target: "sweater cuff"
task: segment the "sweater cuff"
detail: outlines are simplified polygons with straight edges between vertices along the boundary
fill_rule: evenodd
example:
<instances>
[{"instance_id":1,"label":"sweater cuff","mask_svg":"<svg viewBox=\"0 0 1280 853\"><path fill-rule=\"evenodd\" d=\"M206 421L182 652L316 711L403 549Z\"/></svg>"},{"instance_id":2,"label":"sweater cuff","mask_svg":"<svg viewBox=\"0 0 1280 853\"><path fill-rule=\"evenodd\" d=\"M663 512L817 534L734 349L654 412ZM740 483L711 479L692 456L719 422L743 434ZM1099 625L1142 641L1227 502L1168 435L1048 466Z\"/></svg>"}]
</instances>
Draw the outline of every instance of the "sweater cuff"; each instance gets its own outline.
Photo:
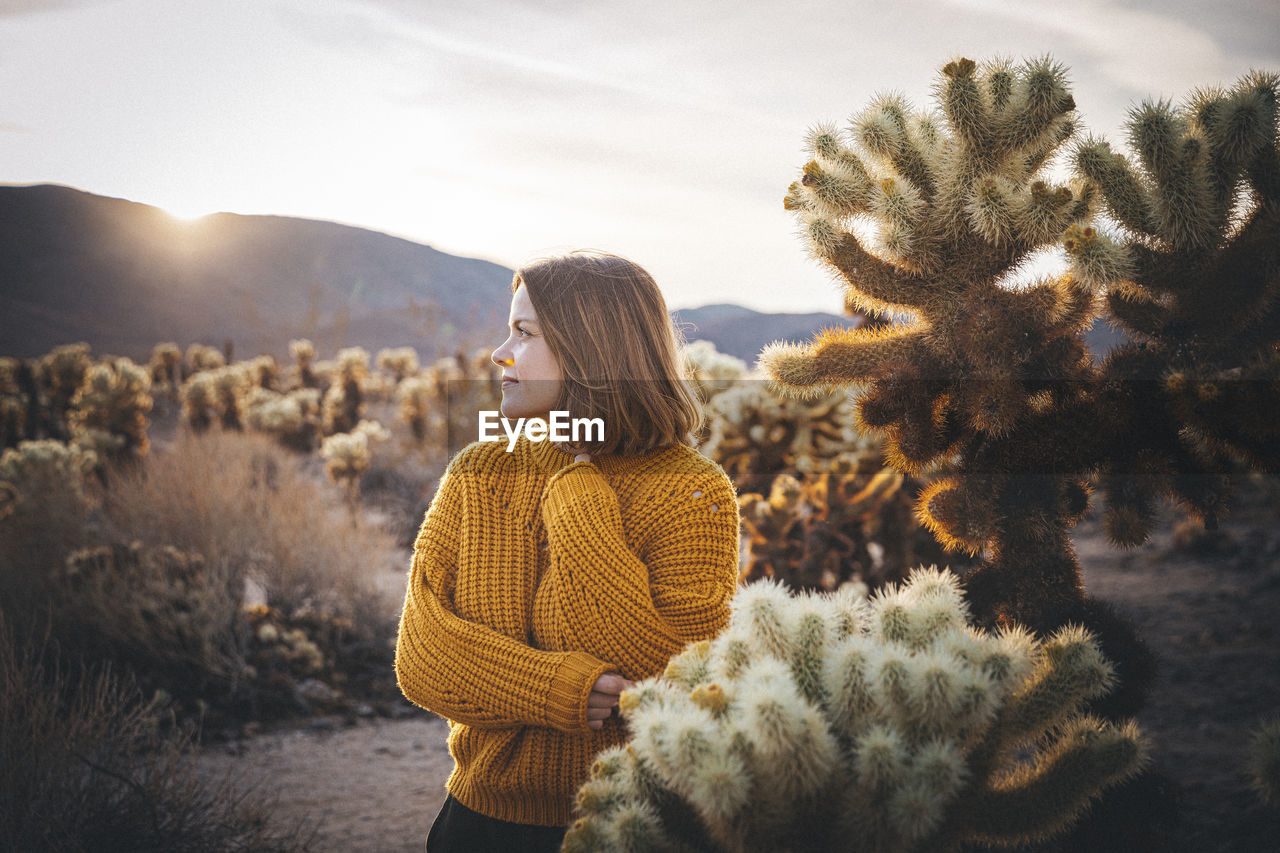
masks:
<instances>
[{"instance_id":1,"label":"sweater cuff","mask_svg":"<svg viewBox=\"0 0 1280 853\"><path fill-rule=\"evenodd\" d=\"M587 707L591 688L599 677L610 670L610 666L585 653L579 652L569 652L565 657L553 677L548 691L546 712L549 725L562 731L585 731L587 727Z\"/></svg>"},{"instance_id":2,"label":"sweater cuff","mask_svg":"<svg viewBox=\"0 0 1280 853\"><path fill-rule=\"evenodd\" d=\"M552 519L559 518L575 500L584 496L597 495L608 496L616 501L616 495L599 469L591 463L581 462L567 467L558 472L549 480L544 488L543 503L543 517L545 522L550 524Z\"/></svg>"}]
</instances>

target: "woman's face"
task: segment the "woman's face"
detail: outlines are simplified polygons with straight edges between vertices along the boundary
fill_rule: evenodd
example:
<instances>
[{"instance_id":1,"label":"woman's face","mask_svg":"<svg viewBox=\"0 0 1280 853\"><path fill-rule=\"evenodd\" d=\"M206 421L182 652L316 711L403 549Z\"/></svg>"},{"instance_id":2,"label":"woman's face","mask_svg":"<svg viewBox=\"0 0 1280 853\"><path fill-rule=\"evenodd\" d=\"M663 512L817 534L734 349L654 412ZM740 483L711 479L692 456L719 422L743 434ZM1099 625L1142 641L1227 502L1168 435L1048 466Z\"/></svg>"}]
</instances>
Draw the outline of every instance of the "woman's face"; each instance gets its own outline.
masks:
<instances>
[{"instance_id":1,"label":"woman's face","mask_svg":"<svg viewBox=\"0 0 1280 853\"><path fill-rule=\"evenodd\" d=\"M562 386L561 369L548 344L525 286L521 284L512 296L507 338L493 353L492 360L502 368L502 388L503 398L500 409L502 416L509 418L547 417L559 398Z\"/></svg>"}]
</instances>

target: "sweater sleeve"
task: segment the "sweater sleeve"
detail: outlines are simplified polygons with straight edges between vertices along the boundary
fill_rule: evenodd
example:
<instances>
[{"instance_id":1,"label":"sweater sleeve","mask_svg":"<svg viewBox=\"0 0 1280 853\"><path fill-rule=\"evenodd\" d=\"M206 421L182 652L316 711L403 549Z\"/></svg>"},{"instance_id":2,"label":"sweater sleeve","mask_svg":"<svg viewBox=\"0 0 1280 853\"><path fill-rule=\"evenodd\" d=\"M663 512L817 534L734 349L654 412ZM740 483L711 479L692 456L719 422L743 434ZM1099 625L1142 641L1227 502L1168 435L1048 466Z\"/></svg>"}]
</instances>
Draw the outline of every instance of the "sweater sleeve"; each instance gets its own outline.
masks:
<instances>
[{"instance_id":1,"label":"sweater sleeve","mask_svg":"<svg viewBox=\"0 0 1280 853\"><path fill-rule=\"evenodd\" d=\"M583 462L562 468L545 486L542 509L551 552L551 564L540 591L558 628L556 642L559 648L581 648L618 665L623 675L637 680L661 672L671 657L691 642L714 637L728 623L730 603L738 582L739 520L736 492L724 472L679 472L667 475L640 513L654 512L650 522L658 525L642 560L628 545L617 495L596 465ZM645 523L640 517L628 523Z\"/></svg>"},{"instance_id":2,"label":"sweater sleeve","mask_svg":"<svg viewBox=\"0 0 1280 853\"><path fill-rule=\"evenodd\" d=\"M613 667L581 651L549 652L537 650L485 625L460 618L452 610L452 593L456 572L456 557L465 501L464 476L456 458L443 477L417 537L397 639L395 662L396 679L404 695L415 704L453 721L480 728L498 728L533 724L569 731L587 731L587 699L596 680Z\"/></svg>"}]
</instances>

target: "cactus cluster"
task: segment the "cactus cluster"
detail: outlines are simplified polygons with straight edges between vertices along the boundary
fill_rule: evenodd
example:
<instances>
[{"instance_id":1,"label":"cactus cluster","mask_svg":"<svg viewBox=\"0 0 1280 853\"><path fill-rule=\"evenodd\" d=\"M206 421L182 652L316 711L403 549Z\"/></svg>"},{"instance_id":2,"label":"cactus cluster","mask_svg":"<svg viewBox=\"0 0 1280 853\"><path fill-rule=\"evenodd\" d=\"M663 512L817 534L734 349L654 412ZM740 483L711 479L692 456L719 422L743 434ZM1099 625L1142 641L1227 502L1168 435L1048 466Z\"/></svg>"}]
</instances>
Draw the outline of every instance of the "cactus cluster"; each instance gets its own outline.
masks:
<instances>
[{"instance_id":1,"label":"cactus cluster","mask_svg":"<svg viewBox=\"0 0 1280 853\"><path fill-rule=\"evenodd\" d=\"M121 357L109 362L92 365L85 373L81 384L71 400L68 422L72 438L78 443L92 447L105 457L128 458L145 455L149 447L147 414L154 404L150 391L150 377L147 370Z\"/></svg>"},{"instance_id":2,"label":"cactus cluster","mask_svg":"<svg viewBox=\"0 0 1280 853\"><path fill-rule=\"evenodd\" d=\"M945 850L967 842L1020 843L1048 837L1068 826L1098 791L1135 773L1146 760L1146 744L1132 723L1114 726L1078 712L1084 701L1107 690L1114 675L1092 638L1079 627L1065 627L1041 642L1017 626L990 635L970 627L956 577L945 571L918 568L903 586L888 586L868 600L847 592L793 597L779 585L762 581L739 590L729 628L713 641L692 645L671 661L664 674L623 693L620 706L634 736L628 745L602 752L577 798L581 816L566 836L564 850Z\"/></svg>"},{"instance_id":3,"label":"cactus cluster","mask_svg":"<svg viewBox=\"0 0 1280 853\"><path fill-rule=\"evenodd\" d=\"M841 453L801 480L787 473L775 475L768 497L757 493L741 494L739 500L747 550L741 573L744 582L771 577L798 589L833 590L846 583L860 583L871 589L904 579L909 566L941 562L947 555L914 517L914 496L921 486L918 481L882 464L877 446L863 451ZM954 569L968 562L963 556L950 555Z\"/></svg>"},{"instance_id":4,"label":"cactus cluster","mask_svg":"<svg viewBox=\"0 0 1280 853\"><path fill-rule=\"evenodd\" d=\"M1114 242L1101 234L1070 231L1063 241L1077 278L1093 268L1107 286L1106 312L1133 342L1110 355L1103 366L1097 413L1109 443L1101 449L1100 480L1108 503L1107 530L1120 545L1140 544L1151 531L1158 497L1168 495L1212 528L1227 503L1231 483L1226 475L1236 463L1272 473L1280 467L1280 259L1280 150L1276 131L1280 75L1253 72L1229 87L1198 90L1181 104L1146 101L1131 111L1127 127L1136 162L1116 152L1103 139L1087 138L1072 152L1075 169L1098 187L1107 215L1119 225L1124 262L1113 270L1095 262L1099 244Z\"/></svg>"},{"instance_id":5,"label":"cactus cluster","mask_svg":"<svg viewBox=\"0 0 1280 853\"><path fill-rule=\"evenodd\" d=\"M372 461L372 443L387 440L391 435L378 421L362 420L349 433L337 433L326 438L321 447L321 455L326 463L326 472L333 482L341 484L346 488L348 496L353 501L358 496L360 476L369 468Z\"/></svg>"},{"instance_id":6,"label":"cactus cluster","mask_svg":"<svg viewBox=\"0 0 1280 853\"><path fill-rule=\"evenodd\" d=\"M1108 490L1108 529L1122 545L1141 541L1150 527L1153 496L1171 492L1209 519L1221 504L1223 453L1270 471L1274 468L1277 273L1275 77L1255 74L1228 93L1202 93L1184 110L1150 104L1136 110L1129 125L1144 166L1137 170L1092 138L1074 148L1078 175L1065 186L1049 181L1046 166L1075 132L1074 104L1063 67L1046 58L1023 63L951 61L937 87L940 114L915 112L899 97L881 97L855 118L849 130L819 126L808 138L813 158L785 198L806 232L812 251L846 282L849 303L869 311L891 311L909 319L883 328L826 331L805 347L774 343L761 355L762 366L783 392L814 395L847 384L859 385L858 421L884 437L888 461L902 472L938 471L916 506L921 518L947 548L984 556L985 562L967 581L971 603L986 625L1017 620L1041 632L1075 619L1095 625L1124 667L1126 688L1139 693L1147 664L1128 630L1086 596L1068 531L1087 510L1095 478ZM1083 333L1103 305L1139 339L1097 365L1085 348ZM1071 268L1064 274L1018 285L1012 278L1035 251L1065 248ZM1100 202L1129 231L1112 235L1092 222ZM1232 330L1246 307L1255 312L1238 335ZM1189 224L1203 202L1204 223Z\"/></svg>"},{"instance_id":7,"label":"cactus cluster","mask_svg":"<svg viewBox=\"0 0 1280 853\"><path fill-rule=\"evenodd\" d=\"M816 473L824 463L844 452L867 447L867 440L858 436L852 424L852 409L845 392L833 392L811 401L787 398L772 392L762 381L741 381L716 394L706 405L707 436L700 446L700 452L720 464L740 491L760 492L769 490L773 477L780 473L801 474Z\"/></svg>"}]
</instances>

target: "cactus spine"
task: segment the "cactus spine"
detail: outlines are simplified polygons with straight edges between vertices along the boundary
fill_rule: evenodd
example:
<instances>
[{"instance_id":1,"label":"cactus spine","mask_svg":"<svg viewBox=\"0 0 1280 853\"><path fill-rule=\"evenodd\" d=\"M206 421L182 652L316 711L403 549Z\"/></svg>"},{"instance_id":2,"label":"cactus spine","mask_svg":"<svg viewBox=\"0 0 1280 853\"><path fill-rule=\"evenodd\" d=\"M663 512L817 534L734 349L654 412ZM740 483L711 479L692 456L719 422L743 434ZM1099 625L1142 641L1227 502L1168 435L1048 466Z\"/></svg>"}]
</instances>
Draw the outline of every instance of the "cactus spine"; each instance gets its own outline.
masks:
<instances>
[{"instance_id":1,"label":"cactus spine","mask_svg":"<svg viewBox=\"0 0 1280 853\"><path fill-rule=\"evenodd\" d=\"M641 683L623 695L622 708L634 735L630 745L603 753L578 797L582 816L567 836L564 850L940 850L974 840L1013 844L1047 837L1067 826L1098 791L1136 772L1145 761L1146 745L1131 722L1117 727L1078 712L1083 702L1109 689L1114 674L1090 636L1078 627L1063 628L1041 643L1020 627L987 634L966 625L967 610L953 574L919 568L903 586L888 586L869 600L847 592L792 597L780 586L766 581L744 586L735 601L730 627L716 640L693 645L672 661L664 675Z\"/></svg>"}]
</instances>

